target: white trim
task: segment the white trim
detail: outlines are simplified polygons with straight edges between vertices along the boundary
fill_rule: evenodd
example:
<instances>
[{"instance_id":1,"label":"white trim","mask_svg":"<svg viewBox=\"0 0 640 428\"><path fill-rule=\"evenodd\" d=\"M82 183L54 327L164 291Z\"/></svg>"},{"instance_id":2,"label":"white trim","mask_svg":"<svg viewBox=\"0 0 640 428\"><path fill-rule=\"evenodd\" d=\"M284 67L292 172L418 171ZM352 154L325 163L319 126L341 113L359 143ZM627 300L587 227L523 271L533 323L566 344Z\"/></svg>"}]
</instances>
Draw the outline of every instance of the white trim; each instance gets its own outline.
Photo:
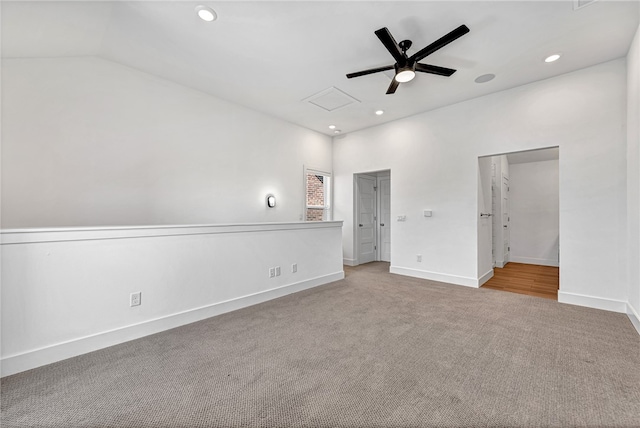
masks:
<instances>
[{"instance_id":1,"label":"white trim","mask_svg":"<svg viewBox=\"0 0 640 428\"><path fill-rule=\"evenodd\" d=\"M300 291L343 279L345 271L341 271L322 276L233 299L197 308L132 325L79 338L26 352L7 356L1 359L1 376L3 377L76 356L174 328L225 313L260 303Z\"/></svg>"},{"instance_id":2,"label":"white trim","mask_svg":"<svg viewBox=\"0 0 640 428\"><path fill-rule=\"evenodd\" d=\"M376 226L376 261L383 261L382 254L383 244L382 246L383 233L381 223L382 225L382 207L381 187L382 189L381 182L383 180L389 180L389 187L391 184L391 179L390 170L387 172L378 172L376 176L376 185L378 190L376 193L376 219L377 217ZM391 228L392 224L391 221L391 217L389 217L389 221L387 227ZM386 262L390 262L390 260Z\"/></svg>"},{"instance_id":3,"label":"white trim","mask_svg":"<svg viewBox=\"0 0 640 428\"><path fill-rule=\"evenodd\" d=\"M425 279L436 281L477 288L479 287L479 281L475 278L446 274L408 268L393 266L391 266L389 271L390 273Z\"/></svg>"},{"instance_id":4,"label":"white trim","mask_svg":"<svg viewBox=\"0 0 640 428\"><path fill-rule=\"evenodd\" d=\"M354 259L343 258L343 265L350 266L356 266L358 265L356 260Z\"/></svg>"},{"instance_id":5,"label":"white trim","mask_svg":"<svg viewBox=\"0 0 640 428\"><path fill-rule=\"evenodd\" d=\"M506 263L503 261L497 261L496 259L495 266L495 267L500 268L504 268L504 266L508 263Z\"/></svg>"},{"instance_id":6,"label":"white trim","mask_svg":"<svg viewBox=\"0 0 640 428\"><path fill-rule=\"evenodd\" d=\"M619 300L605 298L585 295L574 293L559 291L558 294L558 302L599 309L621 313L626 313L627 302Z\"/></svg>"},{"instance_id":7,"label":"white trim","mask_svg":"<svg viewBox=\"0 0 640 428\"><path fill-rule=\"evenodd\" d=\"M482 286L484 284L495 275L493 269L491 269L483 275L478 279L478 287Z\"/></svg>"},{"instance_id":8,"label":"white trim","mask_svg":"<svg viewBox=\"0 0 640 428\"><path fill-rule=\"evenodd\" d=\"M627 314L633 325L638 333L639 335L640 333L640 316L630 303L627 302Z\"/></svg>"},{"instance_id":9,"label":"white trim","mask_svg":"<svg viewBox=\"0 0 640 428\"><path fill-rule=\"evenodd\" d=\"M525 257L511 256L510 258L510 262L528 264L545 266L558 267L559 265L558 260L546 259L542 259Z\"/></svg>"},{"instance_id":10,"label":"white trim","mask_svg":"<svg viewBox=\"0 0 640 428\"><path fill-rule=\"evenodd\" d=\"M98 227L52 228L43 229L39 228L29 229L6 229L0 230L1 245L23 244L49 242L134 238L169 236L254 232L265 231L342 227L342 221L324 221L322 222L292 222L270 223L234 224L185 225Z\"/></svg>"}]
</instances>

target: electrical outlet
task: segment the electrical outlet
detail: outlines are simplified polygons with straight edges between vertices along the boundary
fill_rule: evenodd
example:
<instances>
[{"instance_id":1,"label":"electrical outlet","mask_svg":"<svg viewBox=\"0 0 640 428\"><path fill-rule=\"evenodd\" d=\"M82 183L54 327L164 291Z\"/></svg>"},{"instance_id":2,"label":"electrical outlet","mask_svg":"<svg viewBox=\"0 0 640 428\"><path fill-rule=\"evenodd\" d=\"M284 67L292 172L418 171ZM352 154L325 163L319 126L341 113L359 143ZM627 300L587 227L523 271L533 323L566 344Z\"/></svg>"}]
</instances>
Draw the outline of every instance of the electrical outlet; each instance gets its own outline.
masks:
<instances>
[{"instance_id":1,"label":"electrical outlet","mask_svg":"<svg viewBox=\"0 0 640 428\"><path fill-rule=\"evenodd\" d=\"M130 307L142 305L141 304L141 292L130 293Z\"/></svg>"},{"instance_id":2,"label":"electrical outlet","mask_svg":"<svg viewBox=\"0 0 640 428\"><path fill-rule=\"evenodd\" d=\"M275 272L276 276L280 276L281 274L281 270L280 266L278 266L275 268Z\"/></svg>"},{"instance_id":3,"label":"electrical outlet","mask_svg":"<svg viewBox=\"0 0 640 428\"><path fill-rule=\"evenodd\" d=\"M292 273L296 273L297 271L297 263L293 263L291 267L291 271Z\"/></svg>"},{"instance_id":4,"label":"electrical outlet","mask_svg":"<svg viewBox=\"0 0 640 428\"><path fill-rule=\"evenodd\" d=\"M269 268L269 278L274 278L276 275L275 268Z\"/></svg>"},{"instance_id":5,"label":"electrical outlet","mask_svg":"<svg viewBox=\"0 0 640 428\"><path fill-rule=\"evenodd\" d=\"M417 258L417 262L422 262L422 255L417 255L416 260Z\"/></svg>"}]
</instances>

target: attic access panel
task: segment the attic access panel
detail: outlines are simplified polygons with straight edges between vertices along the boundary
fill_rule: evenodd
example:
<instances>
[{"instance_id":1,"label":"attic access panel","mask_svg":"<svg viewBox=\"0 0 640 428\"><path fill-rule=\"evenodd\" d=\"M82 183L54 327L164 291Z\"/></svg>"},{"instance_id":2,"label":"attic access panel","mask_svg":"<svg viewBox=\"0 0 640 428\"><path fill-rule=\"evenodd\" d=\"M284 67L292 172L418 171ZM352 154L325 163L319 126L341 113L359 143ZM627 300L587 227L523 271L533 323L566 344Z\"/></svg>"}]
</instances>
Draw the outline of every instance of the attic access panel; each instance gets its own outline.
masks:
<instances>
[{"instance_id":1,"label":"attic access panel","mask_svg":"<svg viewBox=\"0 0 640 428\"><path fill-rule=\"evenodd\" d=\"M303 100L303 102L307 102L329 112L334 111L352 104L361 102L335 87L331 87Z\"/></svg>"}]
</instances>

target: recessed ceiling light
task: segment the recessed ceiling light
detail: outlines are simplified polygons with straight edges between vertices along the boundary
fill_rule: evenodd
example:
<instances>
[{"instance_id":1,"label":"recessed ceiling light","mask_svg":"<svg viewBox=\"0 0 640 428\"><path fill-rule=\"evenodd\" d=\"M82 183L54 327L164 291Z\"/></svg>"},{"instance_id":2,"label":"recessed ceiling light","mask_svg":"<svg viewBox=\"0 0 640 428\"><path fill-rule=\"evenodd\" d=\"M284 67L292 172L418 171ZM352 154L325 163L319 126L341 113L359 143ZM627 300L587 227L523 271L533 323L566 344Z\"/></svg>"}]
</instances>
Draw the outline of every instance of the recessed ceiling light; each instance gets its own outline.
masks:
<instances>
[{"instance_id":1,"label":"recessed ceiling light","mask_svg":"<svg viewBox=\"0 0 640 428\"><path fill-rule=\"evenodd\" d=\"M549 63L553 62L557 60L561 57L561 54L554 54L549 56L543 60L547 63Z\"/></svg>"},{"instance_id":2,"label":"recessed ceiling light","mask_svg":"<svg viewBox=\"0 0 640 428\"><path fill-rule=\"evenodd\" d=\"M383 110L382 110L378 110L374 113L379 116L385 113L384 112Z\"/></svg>"},{"instance_id":3,"label":"recessed ceiling light","mask_svg":"<svg viewBox=\"0 0 640 428\"><path fill-rule=\"evenodd\" d=\"M340 130L336 130L335 129L334 134L338 134L342 131Z\"/></svg>"},{"instance_id":4,"label":"recessed ceiling light","mask_svg":"<svg viewBox=\"0 0 640 428\"><path fill-rule=\"evenodd\" d=\"M202 5L198 5L195 9L199 17L203 20L209 22L213 21L217 19L217 15L215 11L209 7Z\"/></svg>"},{"instance_id":5,"label":"recessed ceiling light","mask_svg":"<svg viewBox=\"0 0 640 428\"><path fill-rule=\"evenodd\" d=\"M329 125L329 129L334 129L337 127L334 125Z\"/></svg>"},{"instance_id":6,"label":"recessed ceiling light","mask_svg":"<svg viewBox=\"0 0 640 428\"><path fill-rule=\"evenodd\" d=\"M477 83L485 83L490 81L494 79L496 75L492 74L483 74L485 75L478 76L474 81Z\"/></svg>"}]
</instances>

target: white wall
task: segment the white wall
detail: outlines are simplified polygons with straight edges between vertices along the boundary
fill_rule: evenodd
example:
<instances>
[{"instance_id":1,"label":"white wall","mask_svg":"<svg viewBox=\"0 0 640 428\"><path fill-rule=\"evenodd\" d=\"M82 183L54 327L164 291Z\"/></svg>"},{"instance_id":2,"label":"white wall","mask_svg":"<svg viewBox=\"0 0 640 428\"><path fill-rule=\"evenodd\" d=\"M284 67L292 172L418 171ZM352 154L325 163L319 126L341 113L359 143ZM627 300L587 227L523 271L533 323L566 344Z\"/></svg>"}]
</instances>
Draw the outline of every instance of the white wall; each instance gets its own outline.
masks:
<instances>
[{"instance_id":1,"label":"white wall","mask_svg":"<svg viewBox=\"0 0 640 428\"><path fill-rule=\"evenodd\" d=\"M352 175L357 172L390 169L392 176L392 219L399 215L407 215L407 222L392 222L392 271L473 286L478 285L477 244L477 160L479 156L558 146L562 154L559 164L560 177L561 301L620 311L626 307L626 137L624 128L626 89L626 63L621 59L542 81L500 92L347 135L334 140L335 219L344 219L343 246L346 258L353 254L353 214ZM433 217L425 218L420 214L425 207L433 210ZM416 262L416 254L423 254L423 263Z\"/></svg>"},{"instance_id":2,"label":"white wall","mask_svg":"<svg viewBox=\"0 0 640 428\"><path fill-rule=\"evenodd\" d=\"M510 240L511 253L510 260L514 262L553 266L558 266L559 222L559 191L558 160L510 164L510 215L511 219Z\"/></svg>"},{"instance_id":3,"label":"white wall","mask_svg":"<svg viewBox=\"0 0 640 428\"><path fill-rule=\"evenodd\" d=\"M2 262L2 377L17 372L192 322L297 291L343 278L340 222L246 224L234 225L154 227L2 230ZM129 293L142 291L142 305L129 307ZM281 267L281 276L269 278L269 267ZM292 273L291 265L297 263L297 273Z\"/></svg>"},{"instance_id":4,"label":"white wall","mask_svg":"<svg viewBox=\"0 0 640 428\"><path fill-rule=\"evenodd\" d=\"M303 205L303 165L331 171L331 138L248 109L106 60L90 57L69 58L2 59L2 228L113 225L203 224L233 222L299 221ZM266 210L264 197L272 192L278 197L276 209Z\"/></svg>"},{"instance_id":5,"label":"white wall","mask_svg":"<svg viewBox=\"0 0 640 428\"><path fill-rule=\"evenodd\" d=\"M627 186L627 217L629 231L628 248L628 258L629 262L628 277L629 284L628 297L629 302L628 313L639 333L640 331L640 25L627 55Z\"/></svg>"}]
</instances>

